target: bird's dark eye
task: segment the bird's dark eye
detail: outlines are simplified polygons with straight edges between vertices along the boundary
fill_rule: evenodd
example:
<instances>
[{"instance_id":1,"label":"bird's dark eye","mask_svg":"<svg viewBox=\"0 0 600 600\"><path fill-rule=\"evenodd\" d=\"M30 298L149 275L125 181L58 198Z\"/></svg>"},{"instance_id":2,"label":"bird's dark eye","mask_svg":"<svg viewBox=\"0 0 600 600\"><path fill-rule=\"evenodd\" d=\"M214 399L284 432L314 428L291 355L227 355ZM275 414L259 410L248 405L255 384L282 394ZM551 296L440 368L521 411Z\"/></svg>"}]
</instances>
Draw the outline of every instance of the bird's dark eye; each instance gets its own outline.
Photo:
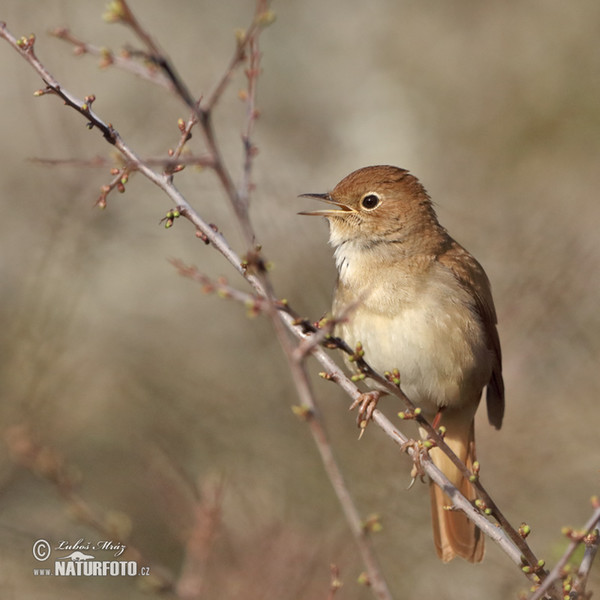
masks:
<instances>
[{"instance_id":1,"label":"bird's dark eye","mask_svg":"<svg viewBox=\"0 0 600 600\"><path fill-rule=\"evenodd\" d=\"M380 198L377 194L373 193L368 193L362 198L361 203L362 207L368 210L372 210L378 206L380 202Z\"/></svg>"}]
</instances>

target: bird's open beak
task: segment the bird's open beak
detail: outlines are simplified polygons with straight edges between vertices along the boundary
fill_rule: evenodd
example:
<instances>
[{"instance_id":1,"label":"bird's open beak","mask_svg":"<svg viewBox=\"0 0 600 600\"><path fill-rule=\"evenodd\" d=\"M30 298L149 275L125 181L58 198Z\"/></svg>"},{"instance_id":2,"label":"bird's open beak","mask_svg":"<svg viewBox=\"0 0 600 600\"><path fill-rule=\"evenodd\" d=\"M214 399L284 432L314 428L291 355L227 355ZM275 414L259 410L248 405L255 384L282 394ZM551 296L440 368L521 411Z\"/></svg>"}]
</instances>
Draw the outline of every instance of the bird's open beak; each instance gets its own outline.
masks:
<instances>
[{"instance_id":1,"label":"bird's open beak","mask_svg":"<svg viewBox=\"0 0 600 600\"><path fill-rule=\"evenodd\" d=\"M334 201L331 197L329 193L306 193L299 196L300 197L315 198L322 201L337 207L338 208L333 208L310 211L304 211L297 213L300 215L333 217L356 212L355 210L339 202Z\"/></svg>"}]
</instances>

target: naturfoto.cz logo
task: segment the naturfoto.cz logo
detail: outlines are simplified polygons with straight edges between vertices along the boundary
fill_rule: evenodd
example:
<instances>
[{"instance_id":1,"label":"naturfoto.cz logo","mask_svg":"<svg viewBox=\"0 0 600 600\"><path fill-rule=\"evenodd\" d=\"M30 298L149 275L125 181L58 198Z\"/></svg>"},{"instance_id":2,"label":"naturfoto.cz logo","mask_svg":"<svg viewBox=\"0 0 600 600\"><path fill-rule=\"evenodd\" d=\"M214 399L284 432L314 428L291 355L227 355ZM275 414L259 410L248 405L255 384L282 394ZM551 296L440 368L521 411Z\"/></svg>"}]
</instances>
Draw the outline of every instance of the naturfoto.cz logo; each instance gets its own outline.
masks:
<instances>
[{"instance_id":1,"label":"naturfoto.cz logo","mask_svg":"<svg viewBox=\"0 0 600 600\"><path fill-rule=\"evenodd\" d=\"M123 554L126 549L125 545L119 542L107 541L89 542L81 539L74 543L63 540L53 546L46 540L40 539L34 542L32 550L34 558L41 563L49 560L54 551L60 552L69 551L68 555L54 556L54 565L44 565L44 568L33 568L34 576L78 576L91 577L124 576L132 577L150 575L149 567L139 566L136 561L114 560ZM96 556L97 552L112 553L111 559L101 560L101 557Z\"/></svg>"}]
</instances>

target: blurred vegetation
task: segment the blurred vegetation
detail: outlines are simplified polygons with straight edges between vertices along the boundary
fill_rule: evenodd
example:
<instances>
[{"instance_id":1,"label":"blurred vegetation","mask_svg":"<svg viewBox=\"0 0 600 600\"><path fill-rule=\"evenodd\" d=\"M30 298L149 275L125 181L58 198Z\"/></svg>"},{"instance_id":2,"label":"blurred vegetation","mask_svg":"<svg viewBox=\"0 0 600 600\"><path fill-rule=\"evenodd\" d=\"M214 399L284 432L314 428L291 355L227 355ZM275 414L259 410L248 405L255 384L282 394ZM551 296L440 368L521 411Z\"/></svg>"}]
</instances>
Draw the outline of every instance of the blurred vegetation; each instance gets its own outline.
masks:
<instances>
[{"instance_id":1,"label":"blurred vegetation","mask_svg":"<svg viewBox=\"0 0 600 600\"><path fill-rule=\"evenodd\" d=\"M513 523L529 522L532 548L551 565L567 544L559 529L583 524L590 512L589 497L598 491L599 304L600 72L600 4L592 0L515 2L307 0L275 3L277 22L262 36L263 74L260 82L253 218L267 256L273 259L276 290L313 320L328 310L334 273L325 224L295 216L305 205L298 193L326 191L354 168L384 162L411 169L431 192L443 225L483 263L493 283L505 360L508 414L499 434L480 416L478 439L483 481ZM133 175L123 196L112 195L104 212L92 207L109 171L69 167L47 168L26 159L106 156L112 150L56 99L32 97L42 83L8 45L0 44L0 203L1 429L26 423L37 441L63 456L79 483L79 493L100 512L119 511L131 522L130 541L150 560L178 575L194 512L193 487L223 481L222 520L207 574L206 598L326 598L330 563L339 565L344 585L336 598L370 598L370 592L354 582L362 568L305 426L290 411L296 397L267 321L247 318L242 307L203 294L177 275L166 259L177 256L211 274L227 273L227 265L182 222L167 231L156 224L170 206L149 183ZM526 581L491 543L483 565L439 564L432 547L425 486L407 492L410 464L374 427L358 444L353 415L345 413L346 398L331 384L315 380L335 448L362 512L382 514L384 529L374 540L396 597L507 598L526 588ZM61 83L78 96L96 94L95 108L140 154L161 155L178 140L177 120L188 112L165 92L114 69L100 70L92 57L74 57L69 47L44 33L60 24L91 43L116 49L133 38L123 27L102 23L103 2L84 0L5 0L0 17L17 36L36 32L38 56ZM103 598L110 594L146 595L125 578L50 580L33 577L32 543L37 539L95 539L97 533L73 519L50 483L14 463L3 446L0 452L0 579L6 598ZM254 8L252 1L130 0L139 17L160 42L196 95L210 90L230 59L236 28L246 26ZM187 169L176 181L188 200L241 250L224 198L212 173ZM217 111L217 125L227 160L240 173L242 107L235 92L244 84L240 73ZM600 588L600 569L595 564L590 589ZM381 403L392 416L396 407Z\"/></svg>"}]
</instances>

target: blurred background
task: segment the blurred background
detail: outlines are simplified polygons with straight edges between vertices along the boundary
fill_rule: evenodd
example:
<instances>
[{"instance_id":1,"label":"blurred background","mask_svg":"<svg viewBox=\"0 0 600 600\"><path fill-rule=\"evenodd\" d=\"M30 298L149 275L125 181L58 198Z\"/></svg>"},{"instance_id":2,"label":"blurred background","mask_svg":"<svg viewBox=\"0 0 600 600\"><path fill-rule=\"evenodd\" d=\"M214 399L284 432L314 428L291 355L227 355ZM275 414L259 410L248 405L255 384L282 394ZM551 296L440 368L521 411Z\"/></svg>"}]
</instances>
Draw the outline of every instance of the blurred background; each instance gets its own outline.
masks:
<instances>
[{"instance_id":1,"label":"blurred background","mask_svg":"<svg viewBox=\"0 0 600 600\"><path fill-rule=\"evenodd\" d=\"M167 259L175 257L247 289L216 252L198 241L185 221L166 231L159 221L170 207L168 200L140 176L131 176L125 195L111 194L106 211L93 207L101 186L112 178L108 169L42 166L27 159L115 156L100 135L54 98L32 96L42 85L33 70L4 42L0 44L0 316L0 416L4 442L0 448L0 578L5 598L147 597L139 582L123 578L34 578L33 542L103 538L93 527L81 522L41 468L26 469L15 458L35 448L66 473L88 506L142 553L146 565L179 576L199 494L201 503L221 489L221 516L204 579L205 598L326 598L332 562L340 568L343 585L336 598L371 599L371 592L355 582L363 566L304 423L290 409L298 401L270 326L264 318L248 319L244 307L201 293L199 286L178 276ZM560 527L582 525L591 513L589 498L599 490L598 414L600 334L599 298L600 152L600 4L594 0L515 2L306 0L274 3L277 20L262 36L262 63L252 217L266 256L273 260L275 290L302 314L316 320L329 309L335 273L324 222L295 215L308 204L298 193L327 191L352 170L371 164L392 164L412 170L430 192L443 225L483 263L493 285L504 357L508 415L500 433L489 427L483 410L478 416L478 447L484 483L513 524L529 523L533 550L551 565L567 546ZM380 514L384 528L375 538L376 548L395 598L505 599L527 589L527 582L499 549L490 544L483 564L439 563L432 546L427 488L421 484L408 491L410 461L373 426L358 443L354 415L347 412L348 400L334 385L314 378L336 454L363 515ZM104 2L88 0L4 0L0 16L15 36L37 33L36 53L61 84L79 97L96 94L95 110L142 156L161 156L180 139L176 120L189 112L164 90L115 69L98 69L98 59L74 56L71 47L45 33L61 25L88 42L114 49L137 42L126 28L102 22ZM237 28L247 27L253 11L253 1L130 0L132 8L168 54L195 95L209 92L229 62ZM207 221L216 223L238 251L245 252L230 211L214 175L189 168L175 177L178 187ZM237 97L246 80L238 73L214 115L225 158L237 178L241 171L244 106ZM392 419L399 408L390 399L379 405ZM599 592L600 568L596 563L589 586ZM203 152L199 133L190 146Z\"/></svg>"}]
</instances>

